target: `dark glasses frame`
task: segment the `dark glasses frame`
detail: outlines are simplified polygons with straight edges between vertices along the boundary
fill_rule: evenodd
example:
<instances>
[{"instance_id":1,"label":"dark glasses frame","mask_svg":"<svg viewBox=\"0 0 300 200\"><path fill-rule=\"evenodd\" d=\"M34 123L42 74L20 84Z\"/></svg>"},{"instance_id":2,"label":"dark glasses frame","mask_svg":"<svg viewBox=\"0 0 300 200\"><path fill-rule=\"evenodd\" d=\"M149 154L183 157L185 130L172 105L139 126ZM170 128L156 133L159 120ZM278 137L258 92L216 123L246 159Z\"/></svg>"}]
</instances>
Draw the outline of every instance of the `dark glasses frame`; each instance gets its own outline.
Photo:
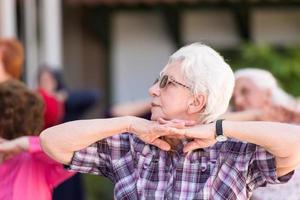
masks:
<instances>
[{"instance_id":1,"label":"dark glasses frame","mask_svg":"<svg viewBox=\"0 0 300 200\"><path fill-rule=\"evenodd\" d=\"M161 90L162 89L166 87L170 82L175 84L179 85L188 89L190 89L190 87L186 85L175 80L174 77L166 75L164 75L161 77L156 79L154 83L155 85L158 81L159 82L159 86Z\"/></svg>"}]
</instances>

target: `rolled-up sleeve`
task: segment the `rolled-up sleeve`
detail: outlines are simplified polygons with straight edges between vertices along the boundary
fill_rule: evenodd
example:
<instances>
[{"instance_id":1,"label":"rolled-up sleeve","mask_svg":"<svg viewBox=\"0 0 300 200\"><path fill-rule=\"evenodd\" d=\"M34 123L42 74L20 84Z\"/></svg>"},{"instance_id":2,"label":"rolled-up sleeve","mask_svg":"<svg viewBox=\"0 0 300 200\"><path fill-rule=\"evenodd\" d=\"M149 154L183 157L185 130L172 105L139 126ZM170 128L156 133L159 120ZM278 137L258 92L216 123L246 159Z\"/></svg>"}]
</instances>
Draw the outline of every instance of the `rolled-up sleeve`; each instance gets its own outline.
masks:
<instances>
[{"instance_id":1,"label":"rolled-up sleeve","mask_svg":"<svg viewBox=\"0 0 300 200\"><path fill-rule=\"evenodd\" d=\"M114 171L113 173L112 159L121 158L125 153L129 151L130 147L128 136L127 134L121 134L108 138L104 139L93 144L84 149L74 152L71 162L67 169L79 172L105 176L113 181L113 177Z\"/></svg>"},{"instance_id":2,"label":"rolled-up sleeve","mask_svg":"<svg viewBox=\"0 0 300 200\"><path fill-rule=\"evenodd\" d=\"M254 152L250 161L249 169L249 173L250 185L252 185L254 189L260 186L265 186L268 184L277 184L284 183L288 181L292 178L294 172L293 171L283 176L279 177L277 175L276 170L276 166L275 157L270 153L261 147L260 146L256 146L256 148Z\"/></svg>"}]
</instances>

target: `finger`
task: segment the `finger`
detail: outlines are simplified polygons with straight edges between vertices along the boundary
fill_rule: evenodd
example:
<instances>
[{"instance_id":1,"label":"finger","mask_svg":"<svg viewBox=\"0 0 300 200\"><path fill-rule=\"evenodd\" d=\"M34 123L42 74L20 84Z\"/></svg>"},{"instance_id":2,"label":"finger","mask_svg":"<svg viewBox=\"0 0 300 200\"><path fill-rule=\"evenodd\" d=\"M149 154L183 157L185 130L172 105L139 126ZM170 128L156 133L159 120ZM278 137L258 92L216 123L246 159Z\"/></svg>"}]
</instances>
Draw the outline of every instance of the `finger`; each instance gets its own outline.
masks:
<instances>
[{"instance_id":1,"label":"finger","mask_svg":"<svg viewBox=\"0 0 300 200\"><path fill-rule=\"evenodd\" d=\"M167 124L162 125L166 127L171 127L181 129L185 128L185 123L184 122L180 122L174 123L175 122L171 122Z\"/></svg>"},{"instance_id":2,"label":"finger","mask_svg":"<svg viewBox=\"0 0 300 200\"><path fill-rule=\"evenodd\" d=\"M152 127L152 129L150 131L150 133L153 133L151 134L152 136L155 135L157 137L159 137L163 135L167 134L168 130L168 127L166 126L160 125L159 125Z\"/></svg>"},{"instance_id":3,"label":"finger","mask_svg":"<svg viewBox=\"0 0 300 200\"><path fill-rule=\"evenodd\" d=\"M158 118L158 122L161 124L165 124L169 123L169 121L162 118Z\"/></svg>"},{"instance_id":4,"label":"finger","mask_svg":"<svg viewBox=\"0 0 300 200\"><path fill-rule=\"evenodd\" d=\"M185 120L178 119L174 119L172 120L171 121L171 122L178 123L185 122Z\"/></svg>"},{"instance_id":5,"label":"finger","mask_svg":"<svg viewBox=\"0 0 300 200\"><path fill-rule=\"evenodd\" d=\"M184 123L186 127L187 126L194 126L196 123L196 121L192 120L187 120L175 119L170 121L173 121L171 122L180 123Z\"/></svg>"},{"instance_id":6,"label":"finger","mask_svg":"<svg viewBox=\"0 0 300 200\"><path fill-rule=\"evenodd\" d=\"M181 129L172 128L174 127L165 126L161 125L163 126L156 126L152 129L152 133L154 133L151 135L157 138L163 136L169 135L176 130L180 130Z\"/></svg>"},{"instance_id":7,"label":"finger","mask_svg":"<svg viewBox=\"0 0 300 200\"><path fill-rule=\"evenodd\" d=\"M176 119L171 120L171 121L163 119L164 118L159 118L158 121L160 124L165 125L169 125L173 127L180 128L184 128L186 126L194 126L196 123L196 121L190 120L191 121L186 120Z\"/></svg>"},{"instance_id":8,"label":"finger","mask_svg":"<svg viewBox=\"0 0 300 200\"><path fill-rule=\"evenodd\" d=\"M189 132L188 129L172 127L163 125L159 126L155 126L152 130L152 134L153 133L155 134L151 136L157 138L159 137L168 135L179 135L185 137L195 137L193 132Z\"/></svg>"},{"instance_id":9,"label":"finger","mask_svg":"<svg viewBox=\"0 0 300 200\"><path fill-rule=\"evenodd\" d=\"M169 127L168 130L168 135L170 135L177 136L175 135L179 136L186 137L186 129L180 129L172 127Z\"/></svg>"},{"instance_id":10,"label":"finger","mask_svg":"<svg viewBox=\"0 0 300 200\"><path fill-rule=\"evenodd\" d=\"M157 140L154 140L151 144L158 147L159 148L165 151L169 151L171 148L171 146L166 142L160 139L155 139Z\"/></svg>"},{"instance_id":11,"label":"finger","mask_svg":"<svg viewBox=\"0 0 300 200\"><path fill-rule=\"evenodd\" d=\"M186 121L185 124L185 126L195 126L196 125L196 121Z\"/></svg>"}]
</instances>

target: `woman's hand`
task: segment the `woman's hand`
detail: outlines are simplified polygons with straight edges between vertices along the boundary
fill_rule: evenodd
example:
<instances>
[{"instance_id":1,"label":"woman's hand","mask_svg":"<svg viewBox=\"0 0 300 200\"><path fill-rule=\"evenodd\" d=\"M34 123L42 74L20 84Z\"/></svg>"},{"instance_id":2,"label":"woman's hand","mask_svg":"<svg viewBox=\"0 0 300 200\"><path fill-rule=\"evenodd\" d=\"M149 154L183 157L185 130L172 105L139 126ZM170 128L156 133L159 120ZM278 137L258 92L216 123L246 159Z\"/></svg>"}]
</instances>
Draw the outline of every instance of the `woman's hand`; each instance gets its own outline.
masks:
<instances>
[{"instance_id":1,"label":"woman's hand","mask_svg":"<svg viewBox=\"0 0 300 200\"><path fill-rule=\"evenodd\" d=\"M0 163L11 158L16 155L24 151L28 150L29 146L29 141L28 137L24 136L25 137L21 137L11 140L6 140L2 138L0 140Z\"/></svg>"},{"instance_id":2,"label":"woman's hand","mask_svg":"<svg viewBox=\"0 0 300 200\"><path fill-rule=\"evenodd\" d=\"M158 121L161 125L167 126L179 129L182 129L192 127L196 125L196 121L192 121L177 119L170 120L166 120L162 118L159 118ZM170 138L181 139L185 138L185 136L176 134L171 134L167 136Z\"/></svg>"},{"instance_id":3,"label":"woman's hand","mask_svg":"<svg viewBox=\"0 0 300 200\"><path fill-rule=\"evenodd\" d=\"M163 150L168 151L170 150L171 146L165 141L159 137L171 135L175 128L167 125L164 125L154 121L151 121L136 117L131 117L130 122L130 124L128 128L128 132L133 133L144 142L151 144L158 147Z\"/></svg>"},{"instance_id":4,"label":"woman's hand","mask_svg":"<svg viewBox=\"0 0 300 200\"><path fill-rule=\"evenodd\" d=\"M184 152L188 152L192 151L196 149L203 148L210 146L216 143L215 134L215 123L213 123L209 124L197 125L192 127L180 129L176 129L174 128L170 130L170 135L175 135L182 136L186 138L192 138L193 140L185 145L183 150Z\"/></svg>"},{"instance_id":5,"label":"woman's hand","mask_svg":"<svg viewBox=\"0 0 300 200\"><path fill-rule=\"evenodd\" d=\"M168 121L161 118L157 120L159 121L158 122L163 125L172 127L174 128L170 130L170 134L167 136L169 137L181 139L184 138L189 138L193 139L192 141L186 144L183 150L185 152L193 151L193 150L206 147L213 145L216 141L215 139L215 135L214 124L196 125L196 121L191 121L176 119Z\"/></svg>"},{"instance_id":6,"label":"woman's hand","mask_svg":"<svg viewBox=\"0 0 300 200\"><path fill-rule=\"evenodd\" d=\"M159 118L158 121L160 124L165 125L176 128L180 129L181 128L191 127L195 125L196 125L196 121L192 121L177 119L170 120L166 120L162 118Z\"/></svg>"}]
</instances>

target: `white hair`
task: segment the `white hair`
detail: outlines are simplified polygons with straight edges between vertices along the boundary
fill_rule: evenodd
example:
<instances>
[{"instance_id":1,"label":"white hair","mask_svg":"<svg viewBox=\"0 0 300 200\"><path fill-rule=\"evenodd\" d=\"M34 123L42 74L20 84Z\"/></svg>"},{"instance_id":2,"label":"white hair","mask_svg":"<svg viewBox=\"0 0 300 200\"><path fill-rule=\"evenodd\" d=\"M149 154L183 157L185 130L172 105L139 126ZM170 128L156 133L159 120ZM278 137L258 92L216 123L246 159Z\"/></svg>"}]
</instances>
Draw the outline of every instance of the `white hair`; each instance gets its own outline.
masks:
<instances>
[{"instance_id":1,"label":"white hair","mask_svg":"<svg viewBox=\"0 0 300 200\"><path fill-rule=\"evenodd\" d=\"M244 69L240 69L235 72L235 79L242 78L242 77L250 79L256 86L262 89L266 89L270 90L272 97L272 102L277 105L283 106L287 108L294 108L295 106L295 101L293 97L285 92L278 84L275 78L269 71L261 69L255 68L242 68Z\"/></svg>"},{"instance_id":2,"label":"white hair","mask_svg":"<svg viewBox=\"0 0 300 200\"><path fill-rule=\"evenodd\" d=\"M210 47L200 43L195 43L183 47L174 53L170 58L169 63L180 60L181 62L181 69L186 80L192 91L195 95L201 93L205 93L207 97L207 101L206 103L205 110L201 113L202 117L202 123L207 123L211 122L215 120L227 110L234 86L234 76L233 72L230 67L218 53Z\"/></svg>"}]
</instances>

